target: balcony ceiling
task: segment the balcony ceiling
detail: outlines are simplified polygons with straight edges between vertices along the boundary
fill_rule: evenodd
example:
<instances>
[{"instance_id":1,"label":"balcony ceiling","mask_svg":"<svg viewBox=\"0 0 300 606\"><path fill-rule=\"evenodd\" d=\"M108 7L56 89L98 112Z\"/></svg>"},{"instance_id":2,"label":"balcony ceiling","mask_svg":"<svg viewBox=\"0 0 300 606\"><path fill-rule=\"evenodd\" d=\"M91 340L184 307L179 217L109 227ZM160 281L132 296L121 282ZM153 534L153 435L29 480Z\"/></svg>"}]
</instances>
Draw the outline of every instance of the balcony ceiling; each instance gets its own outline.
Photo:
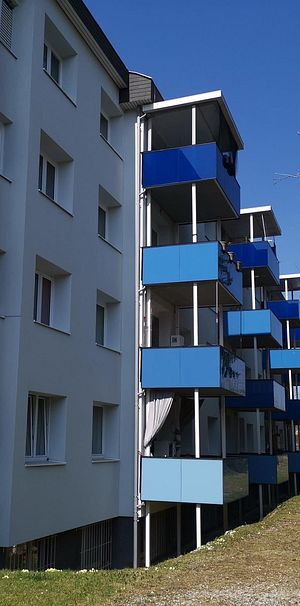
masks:
<instances>
[{"instance_id":1,"label":"balcony ceiling","mask_svg":"<svg viewBox=\"0 0 300 606\"><path fill-rule=\"evenodd\" d=\"M254 238L268 239L267 238L281 235L281 230L271 206L260 206L262 207L247 208L241 209L239 218L232 221L227 221L225 227L226 232L229 238L233 242L236 240L244 240L250 238L250 215L253 215Z\"/></svg>"}]
</instances>

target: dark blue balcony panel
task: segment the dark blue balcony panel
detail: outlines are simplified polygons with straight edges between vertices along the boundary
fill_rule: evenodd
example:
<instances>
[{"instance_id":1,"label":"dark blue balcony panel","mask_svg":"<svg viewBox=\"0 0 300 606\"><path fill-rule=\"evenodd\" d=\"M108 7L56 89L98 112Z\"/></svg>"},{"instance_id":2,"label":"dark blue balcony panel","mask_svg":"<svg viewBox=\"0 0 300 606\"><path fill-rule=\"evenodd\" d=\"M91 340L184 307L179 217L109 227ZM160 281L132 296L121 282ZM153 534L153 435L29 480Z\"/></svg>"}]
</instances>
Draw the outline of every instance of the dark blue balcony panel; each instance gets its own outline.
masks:
<instances>
[{"instance_id":1,"label":"dark blue balcony panel","mask_svg":"<svg viewBox=\"0 0 300 606\"><path fill-rule=\"evenodd\" d=\"M191 214L188 201L180 189L184 184L197 183L197 213L198 221L213 220L219 217L228 219L238 217L240 209L240 187L235 177L229 174L223 163L223 156L215 143L196 145L143 153L143 187L152 189L154 198L174 220L183 221ZM162 192L153 191L163 188ZM182 209L177 207L181 203ZM170 188L170 192L166 191Z\"/></svg>"},{"instance_id":2,"label":"dark blue balcony panel","mask_svg":"<svg viewBox=\"0 0 300 606\"><path fill-rule=\"evenodd\" d=\"M225 401L227 408L231 408L239 410L246 410L253 411L258 408L262 410L276 410L285 411L285 391L283 386L277 382L271 379L246 379L246 393L245 397L227 397Z\"/></svg>"},{"instance_id":3,"label":"dark blue balcony panel","mask_svg":"<svg viewBox=\"0 0 300 606\"><path fill-rule=\"evenodd\" d=\"M286 399L285 407L285 411L278 412L274 412L272 415L273 420L278 421L290 421L292 420L300 422L300 400L292 400Z\"/></svg>"},{"instance_id":4,"label":"dark blue balcony panel","mask_svg":"<svg viewBox=\"0 0 300 606\"><path fill-rule=\"evenodd\" d=\"M288 469L289 473L300 473L300 451L295 451L297 452L289 452L288 455Z\"/></svg>"},{"instance_id":5,"label":"dark blue balcony panel","mask_svg":"<svg viewBox=\"0 0 300 606\"><path fill-rule=\"evenodd\" d=\"M233 305L242 303L243 298L242 291L242 273L237 270L235 263L230 260L230 256L222 248L219 242L204 242L198 243L169 246L143 248L143 285L154 285L173 284L199 282L199 299L202 305L215 305L216 292L215 281L220 283L220 303Z\"/></svg>"},{"instance_id":6,"label":"dark blue balcony panel","mask_svg":"<svg viewBox=\"0 0 300 606\"><path fill-rule=\"evenodd\" d=\"M268 302L268 307L276 316L280 321L289 321L291 327L300 327L300 300L286 300L284 301L272 301Z\"/></svg>"},{"instance_id":7,"label":"dark blue balcony panel","mask_svg":"<svg viewBox=\"0 0 300 606\"><path fill-rule=\"evenodd\" d=\"M255 269L256 286L269 286L279 284L279 262L273 250L268 241L259 241L237 244L231 244L228 248L228 250L235 253L236 259L242 263L242 268L244 279L244 286L247 287L251 285L251 269Z\"/></svg>"},{"instance_id":8,"label":"dark blue balcony panel","mask_svg":"<svg viewBox=\"0 0 300 606\"><path fill-rule=\"evenodd\" d=\"M220 505L231 502L248 495L248 467L246 458L210 459L188 459L143 457L142 462L142 481L141 496L144 501L152 501L182 503L195 503Z\"/></svg>"},{"instance_id":9,"label":"dark blue balcony panel","mask_svg":"<svg viewBox=\"0 0 300 606\"><path fill-rule=\"evenodd\" d=\"M265 347L270 348L282 346L282 326L280 322L270 310L247 310L243 311L230 311L224 313L224 335L229 338L232 345L237 347L246 348L248 347L253 348L253 337L257 337L257 343L258 347Z\"/></svg>"},{"instance_id":10,"label":"dark blue balcony panel","mask_svg":"<svg viewBox=\"0 0 300 606\"><path fill-rule=\"evenodd\" d=\"M202 395L245 395L245 365L243 361L222 347L215 346L213 347L184 347L162 348L146 348L142 350L142 387L151 389L164 388L172 389L199 388Z\"/></svg>"},{"instance_id":11,"label":"dark blue balcony panel","mask_svg":"<svg viewBox=\"0 0 300 606\"><path fill-rule=\"evenodd\" d=\"M279 455L270 455L262 454L260 455L248 455L249 483L252 484L270 484L277 485L288 481L288 459L287 454Z\"/></svg>"},{"instance_id":12,"label":"dark blue balcony panel","mask_svg":"<svg viewBox=\"0 0 300 606\"><path fill-rule=\"evenodd\" d=\"M283 349L279 350L275 349L270 351L270 367L271 371L275 374L279 374L286 371L290 369L294 372L300 372L300 348L298 349Z\"/></svg>"}]
</instances>

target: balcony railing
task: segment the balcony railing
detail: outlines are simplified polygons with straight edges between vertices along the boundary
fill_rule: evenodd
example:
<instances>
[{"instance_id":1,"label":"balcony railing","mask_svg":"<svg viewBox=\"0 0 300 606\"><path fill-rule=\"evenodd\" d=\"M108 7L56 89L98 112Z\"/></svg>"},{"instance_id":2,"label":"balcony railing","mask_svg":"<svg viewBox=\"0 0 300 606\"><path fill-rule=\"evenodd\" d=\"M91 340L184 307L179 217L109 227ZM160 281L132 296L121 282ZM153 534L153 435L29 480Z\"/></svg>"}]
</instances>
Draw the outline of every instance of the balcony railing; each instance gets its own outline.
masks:
<instances>
[{"instance_id":1,"label":"balcony railing","mask_svg":"<svg viewBox=\"0 0 300 606\"><path fill-rule=\"evenodd\" d=\"M300 372L300 348L298 349L283 349L279 350L275 349L270 351L270 368L273 373L277 374L285 371L289 369L296 372Z\"/></svg>"},{"instance_id":2,"label":"balcony railing","mask_svg":"<svg viewBox=\"0 0 300 606\"><path fill-rule=\"evenodd\" d=\"M220 459L191 459L143 457L142 462L142 482L141 495L143 500L148 501L187 503L215 504L220 505L237 500L248 495L248 467L246 458L232 457L224 460Z\"/></svg>"},{"instance_id":3,"label":"balcony railing","mask_svg":"<svg viewBox=\"0 0 300 606\"><path fill-rule=\"evenodd\" d=\"M287 454L277 455L272 455L263 454L259 455L248 455L249 482L251 484L270 484L277 485L288 481L288 458Z\"/></svg>"},{"instance_id":4,"label":"balcony railing","mask_svg":"<svg viewBox=\"0 0 300 606\"><path fill-rule=\"evenodd\" d=\"M285 411L285 390L283 386L277 382L271 379L246 379L246 393L245 397L226 397L226 407L241 410L255 411L258 408L262 410L276 410Z\"/></svg>"},{"instance_id":5,"label":"balcony railing","mask_svg":"<svg viewBox=\"0 0 300 606\"><path fill-rule=\"evenodd\" d=\"M244 286L250 286L250 269L256 269L256 286L260 285L265 286L270 285L279 284L279 263L272 247L267 241L259 241L237 244L232 244L228 247L230 251L235 253L236 259L242 263L242 269L244 276Z\"/></svg>"},{"instance_id":6,"label":"balcony railing","mask_svg":"<svg viewBox=\"0 0 300 606\"><path fill-rule=\"evenodd\" d=\"M221 287L220 292L220 303L233 305L242 303L242 273L238 271L236 265L231 259L227 252L223 250L219 242L202 242L190 244L144 248L143 253L143 285L152 285L175 284L198 282L200 286L199 298L200 304L213 306L215 302L215 287L214 283L218 281Z\"/></svg>"},{"instance_id":7,"label":"balcony railing","mask_svg":"<svg viewBox=\"0 0 300 606\"><path fill-rule=\"evenodd\" d=\"M143 187L152 189L176 187L191 183L197 183L197 198L199 195L199 206L197 210L198 221L213 220L219 217L228 218L234 218L238 216L240 209L240 187L235 177L229 174L223 162L223 157L216 143L210 143L143 153ZM165 205L170 216L184 219L184 215L176 208L178 203L176 193L169 200L160 198L160 204ZM191 216L189 207L186 217ZM181 204L184 208L185 202L183 197Z\"/></svg>"},{"instance_id":8,"label":"balcony railing","mask_svg":"<svg viewBox=\"0 0 300 606\"><path fill-rule=\"evenodd\" d=\"M189 347L143 348L142 353L142 387L151 389L195 388L199 388L203 395L245 395L245 365L242 360L221 346L207 347Z\"/></svg>"},{"instance_id":9,"label":"balcony railing","mask_svg":"<svg viewBox=\"0 0 300 606\"><path fill-rule=\"evenodd\" d=\"M282 326L280 322L271 310L245 310L243 311L232 311L224 313L224 332L233 346L247 348L247 347L253 348L253 337L257 337L257 343L258 347L265 347L269 348L282 346Z\"/></svg>"},{"instance_id":10,"label":"balcony railing","mask_svg":"<svg viewBox=\"0 0 300 606\"><path fill-rule=\"evenodd\" d=\"M280 321L289 321L291 327L300 327L300 300L287 300L285 301L272 301L268 302L268 307L275 315Z\"/></svg>"}]
</instances>

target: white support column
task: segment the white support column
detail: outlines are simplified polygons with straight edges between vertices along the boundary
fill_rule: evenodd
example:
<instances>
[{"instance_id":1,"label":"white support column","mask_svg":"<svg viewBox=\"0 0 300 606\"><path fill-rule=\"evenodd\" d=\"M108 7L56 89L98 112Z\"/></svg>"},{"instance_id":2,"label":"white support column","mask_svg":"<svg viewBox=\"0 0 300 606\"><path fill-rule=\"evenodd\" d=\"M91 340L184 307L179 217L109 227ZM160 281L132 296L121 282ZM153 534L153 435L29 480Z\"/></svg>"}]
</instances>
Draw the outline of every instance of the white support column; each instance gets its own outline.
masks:
<instances>
[{"instance_id":1,"label":"white support column","mask_svg":"<svg viewBox=\"0 0 300 606\"><path fill-rule=\"evenodd\" d=\"M222 455L222 459L226 459L226 414L225 401L225 397L221 395L220 399L220 403L221 421L221 441Z\"/></svg>"},{"instance_id":2,"label":"white support column","mask_svg":"<svg viewBox=\"0 0 300 606\"><path fill-rule=\"evenodd\" d=\"M179 503L177 503L177 556L180 556L181 554L181 504Z\"/></svg>"},{"instance_id":3,"label":"white support column","mask_svg":"<svg viewBox=\"0 0 300 606\"><path fill-rule=\"evenodd\" d=\"M273 439L272 422L272 412L269 412L269 447L270 455L273 455Z\"/></svg>"},{"instance_id":4,"label":"white support column","mask_svg":"<svg viewBox=\"0 0 300 606\"><path fill-rule=\"evenodd\" d=\"M146 502L145 526L145 567L149 569L151 561L151 557L150 530L150 503Z\"/></svg>"},{"instance_id":5,"label":"white support column","mask_svg":"<svg viewBox=\"0 0 300 606\"><path fill-rule=\"evenodd\" d=\"M291 401L293 398L293 388L292 375L292 371L290 368L288 371L289 392L289 397ZM286 322L287 348L288 350L291 349L290 328L290 323L288 319ZM284 283L285 299L288 300L288 280L286 279L285 278Z\"/></svg>"}]
</instances>

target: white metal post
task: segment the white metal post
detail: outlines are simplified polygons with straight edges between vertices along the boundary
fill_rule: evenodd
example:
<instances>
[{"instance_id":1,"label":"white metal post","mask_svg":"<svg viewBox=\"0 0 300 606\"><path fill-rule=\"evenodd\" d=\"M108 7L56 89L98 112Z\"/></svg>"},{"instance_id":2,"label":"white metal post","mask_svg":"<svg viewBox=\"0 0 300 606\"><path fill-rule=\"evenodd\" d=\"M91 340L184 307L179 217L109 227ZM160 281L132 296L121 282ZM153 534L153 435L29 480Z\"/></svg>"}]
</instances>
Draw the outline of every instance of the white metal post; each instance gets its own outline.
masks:
<instances>
[{"instance_id":1,"label":"white metal post","mask_svg":"<svg viewBox=\"0 0 300 606\"><path fill-rule=\"evenodd\" d=\"M151 559L151 553L150 548L151 550L150 537L150 503L146 502L145 526L145 566L146 568L150 567Z\"/></svg>"},{"instance_id":2,"label":"white metal post","mask_svg":"<svg viewBox=\"0 0 300 606\"><path fill-rule=\"evenodd\" d=\"M179 503L177 503L177 547L177 556L180 556L181 554L181 504Z\"/></svg>"}]
</instances>

